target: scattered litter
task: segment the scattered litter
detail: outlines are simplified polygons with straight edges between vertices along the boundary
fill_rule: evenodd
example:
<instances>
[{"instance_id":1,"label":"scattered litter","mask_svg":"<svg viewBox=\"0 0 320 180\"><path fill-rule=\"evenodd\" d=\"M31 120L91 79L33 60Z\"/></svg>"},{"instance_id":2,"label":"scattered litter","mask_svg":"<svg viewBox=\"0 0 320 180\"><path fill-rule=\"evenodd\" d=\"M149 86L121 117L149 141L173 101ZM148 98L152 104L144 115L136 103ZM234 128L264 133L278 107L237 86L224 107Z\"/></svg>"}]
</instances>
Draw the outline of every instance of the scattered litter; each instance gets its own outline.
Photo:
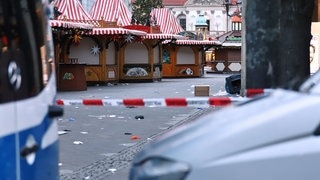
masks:
<instances>
[{"instance_id":1,"label":"scattered litter","mask_svg":"<svg viewBox=\"0 0 320 180\"><path fill-rule=\"evenodd\" d=\"M88 117L93 117L98 119L102 119L106 117L106 115L88 115Z\"/></svg>"},{"instance_id":2,"label":"scattered litter","mask_svg":"<svg viewBox=\"0 0 320 180\"><path fill-rule=\"evenodd\" d=\"M138 115L134 117L136 118L135 119L139 120L144 119L144 116L142 115Z\"/></svg>"},{"instance_id":3,"label":"scattered litter","mask_svg":"<svg viewBox=\"0 0 320 180\"><path fill-rule=\"evenodd\" d=\"M87 176L83 179L87 180L90 179L90 176Z\"/></svg>"},{"instance_id":4,"label":"scattered litter","mask_svg":"<svg viewBox=\"0 0 320 180\"><path fill-rule=\"evenodd\" d=\"M170 127L160 127L157 129L164 130L165 130L169 128Z\"/></svg>"},{"instance_id":5,"label":"scattered litter","mask_svg":"<svg viewBox=\"0 0 320 180\"><path fill-rule=\"evenodd\" d=\"M107 170L113 173L118 170L114 168L111 168Z\"/></svg>"},{"instance_id":6,"label":"scattered litter","mask_svg":"<svg viewBox=\"0 0 320 180\"><path fill-rule=\"evenodd\" d=\"M58 166L62 166L62 163L58 163Z\"/></svg>"},{"instance_id":7,"label":"scattered litter","mask_svg":"<svg viewBox=\"0 0 320 180\"><path fill-rule=\"evenodd\" d=\"M133 135L133 137L132 135L130 139L132 140L136 140L140 139L140 137L136 135Z\"/></svg>"},{"instance_id":8,"label":"scattered litter","mask_svg":"<svg viewBox=\"0 0 320 180\"><path fill-rule=\"evenodd\" d=\"M128 147L134 146L136 143L122 143L124 144L120 144L120 145Z\"/></svg>"},{"instance_id":9,"label":"scattered litter","mask_svg":"<svg viewBox=\"0 0 320 180\"><path fill-rule=\"evenodd\" d=\"M153 139L151 138L147 138L148 141L151 141Z\"/></svg>"},{"instance_id":10,"label":"scattered litter","mask_svg":"<svg viewBox=\"0 0 320 180\"><path fill-rule=\"evenodd\" d=\"M117 116L115 115L109 115L109 117L113 118Z\"/></svg>"},{"instance_id":11,"label":"scattered litter","mask_svg":"<svg viewBox=\"0 0 320 180\"><path fill-rule=\"evenodd\" d=\"M69 118L69 121L75 121L75 118Z\"/></svg>"},{"instance_id":12,"label":"scattered litter","mask_svg":"<svg viewBox=\"0 0 320 180\"><path fill-rule=\"evenodd\" d=\"M126 132L126 133L123 134L125 135L132 135L132 133L130 133Z\"/></svg>"},{"instance_id":13,"label":"scattered litter","mask_svg":"<svg viewBox=\"0 0 320 180\"><path fill-rule=\"evenodd\" d=\"M79 109L78 105L77 107L76 105L75 109Z\"/></svg>"},{"instance_id":14,"label":"scattered litter","mask_svg":"<svg viewBox=\"0 0 320 180\"><path fill-rule=\"evenodd\" d=\"M73 144L80 145L82 145L84 143L80 141L74 141Z\"/></svg>"},{"instance_id":15,"label":"scattered litter","mask_svg":"<svg viewBox=\"0 0 320 180\"><path fill-rule=\"evenodd\" d=\"M219 92L213 95L216 96L225 96L229 94L225 91L219 90Z\"/></svg>"},{"instance_id":16,"label":"scattered litter","mask_svg":"<svg viewBox=\"0 0 320 180\"><path fill-rule=\"evenodd\" d=\"M58 135L68 134L67 133L69 132L63 131L58 131Z\"/></svg>"},{"instance_id":17,"label":"scattered litter","mask_svg":"<svg viewBox=\"0 0 320 180\"><path fill-rule=\"evenodd\" d=\"M85 131L79 133L83 134L88 134L88 132L83 132Z\"/></svg>"}]
</instances>

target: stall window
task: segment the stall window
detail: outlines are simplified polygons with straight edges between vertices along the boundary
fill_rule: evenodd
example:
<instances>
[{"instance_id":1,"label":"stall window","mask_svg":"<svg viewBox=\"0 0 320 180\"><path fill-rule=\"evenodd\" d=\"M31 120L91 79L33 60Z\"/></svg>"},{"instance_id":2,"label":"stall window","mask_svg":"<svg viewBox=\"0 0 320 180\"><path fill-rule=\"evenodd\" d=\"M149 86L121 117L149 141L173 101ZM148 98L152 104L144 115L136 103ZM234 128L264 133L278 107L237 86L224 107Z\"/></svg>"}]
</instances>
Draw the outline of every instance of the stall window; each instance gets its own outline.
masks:
<instances>
[{"instance_id":1,"label":"stall window","mask_svg":"<svg viewBox=\"0 0 320 180\"><path fill-rule=\"evenodd\" d=\"M162 59L162 63L164 63L169 64L170 62L170 53L168 49L167 48L163 48L162 55L163 56Z\"/></svg>"}]
</instances>

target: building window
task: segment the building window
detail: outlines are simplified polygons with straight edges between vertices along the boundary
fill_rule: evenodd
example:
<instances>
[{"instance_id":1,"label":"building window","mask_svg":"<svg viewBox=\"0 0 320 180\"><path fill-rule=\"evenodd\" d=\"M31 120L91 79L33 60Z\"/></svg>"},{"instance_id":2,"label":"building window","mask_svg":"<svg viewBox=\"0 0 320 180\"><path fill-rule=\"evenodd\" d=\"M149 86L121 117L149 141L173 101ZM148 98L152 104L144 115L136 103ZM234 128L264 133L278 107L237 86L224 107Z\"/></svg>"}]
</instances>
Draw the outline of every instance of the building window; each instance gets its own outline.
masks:
<instances>
[{"instance_id":1,"label":"building window","mask_svg":"<svg viewBox=\"0 0 320 180\"><path fill-rule=\"evenodd\" d=\"M180 19L180 23L179 21L181 27L185 30L186 28L186 19Z\"/></svg>"},{"instance_id":2,"label":"building window","mask_svg":"<svg viewBox=\"0 0 320 180\"><path fill-rule=\"evenodd\" d=\"M181 27L185 30L186 30L186 16L183 14L182 14L178 16L178 21Z\"/></svg>"}]
</instances>

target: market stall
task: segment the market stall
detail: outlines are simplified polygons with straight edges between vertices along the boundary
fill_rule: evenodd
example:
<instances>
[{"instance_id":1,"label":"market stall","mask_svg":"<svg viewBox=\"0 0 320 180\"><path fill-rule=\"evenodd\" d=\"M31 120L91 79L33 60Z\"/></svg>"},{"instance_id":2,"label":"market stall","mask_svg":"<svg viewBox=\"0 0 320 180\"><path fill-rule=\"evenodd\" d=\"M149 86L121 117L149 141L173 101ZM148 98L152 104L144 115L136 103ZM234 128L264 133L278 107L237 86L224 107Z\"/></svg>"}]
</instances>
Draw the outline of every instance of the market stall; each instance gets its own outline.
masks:
<instances>
[{"instance_id":1,"label":"market stall","mask_svg":"<svg viewBox=\"0 0 320 180\"><path fill-rule=\"evenodd\" d=\"M220 42L215 40L177 40L173 42L171 41L167 41L163 43L162 64L163 71L162 72L163 77L199 77L203 76L204 72L205 58L205 50L214 47L222 46Z\"/></svg>"},{"instance_id":2,"label":"market stall","mask_svg":"<svg viewBox=\"0 0 320 180\"><path fill-rule=\"evenodd\" d=\"M50 24L52 29L54 41L55 51L55 60L56 66L58 90L65 91L86 90L86 83L84 73L84 65L80 63L77 56L73 57L69 57L69 48L71 44L79 44L82 35L92 30L97 24L83 8L81 4L78 0L72 0L68 1L60 0L56 0L52 2L55 10L55 15L53 20L50 20Z\"/></svg>"},{"instance_id":3,"label":"market stall","mask_svg":"<svg viewBox=\"0 0 320 180\"><path fill-rule=\"evenodd\" d=\"M157 31L157 27L151 31L154 33L147 32L148 34L137 39L131 42L126 44L120 51L120 81L152 81L161 80L162 76L162 45L161 45L164 40L173 39L178 39L183 37L177 35L169 34L163 34Z\"/></svg>"},{"instance_id":4,"label":"market stall","mask_svg":"<svg viewBox=\"0 0 320 180\"><path fill-rule=\"evenodd\" d=\"M226 73L235 73L233 72L239 73L241 70L241 48L242 44L241 31L241 27L242 21L241 17L237 16L233 16L232 19L232 31L230 31L218 37L218 39L222 44L222 46L215 49L215 57L216 58L211 61L211 69L213 72Z\"/></svg>"}]
</instances>

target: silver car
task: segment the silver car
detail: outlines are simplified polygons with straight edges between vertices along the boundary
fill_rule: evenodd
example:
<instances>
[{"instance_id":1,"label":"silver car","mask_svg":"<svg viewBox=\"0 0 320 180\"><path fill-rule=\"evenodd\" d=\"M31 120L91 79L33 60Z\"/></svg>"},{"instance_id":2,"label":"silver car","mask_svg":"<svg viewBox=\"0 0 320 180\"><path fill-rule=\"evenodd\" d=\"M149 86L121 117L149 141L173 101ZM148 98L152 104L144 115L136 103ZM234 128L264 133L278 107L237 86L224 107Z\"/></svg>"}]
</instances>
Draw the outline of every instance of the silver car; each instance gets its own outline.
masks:
<instances>
[{"instance_id":1,"label":"silver car","mask_svg":"<svg viewBox=\"0 0 320 180\"><path fill-rule=\"evenodd\" d=\"M301 87L300 92L280 89L275 89L272 93L254 98L244 103L229 106L202 117L193 122L178 128L174 131L166 134L148 145L134 157L130 171L130 180L146 180L150 179L163 180L266 180L311 180L320 179L320 73L319 72L307 80Z\"/></svg>"}]
</instances>

